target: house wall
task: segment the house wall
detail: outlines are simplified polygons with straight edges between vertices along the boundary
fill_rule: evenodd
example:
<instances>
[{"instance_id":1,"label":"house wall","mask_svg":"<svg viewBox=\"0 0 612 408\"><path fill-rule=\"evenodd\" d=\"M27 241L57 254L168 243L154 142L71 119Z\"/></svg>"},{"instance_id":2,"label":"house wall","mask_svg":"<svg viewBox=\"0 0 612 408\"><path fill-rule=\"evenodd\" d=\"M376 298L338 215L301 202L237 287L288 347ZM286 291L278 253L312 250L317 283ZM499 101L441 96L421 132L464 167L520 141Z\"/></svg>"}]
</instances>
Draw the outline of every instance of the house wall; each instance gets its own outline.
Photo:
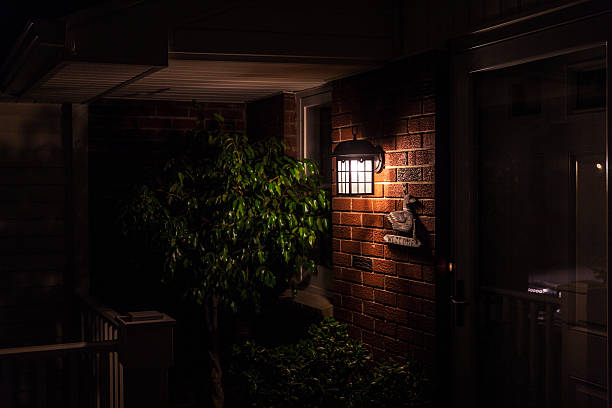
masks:
<instances>
[{"instance_id":1,"label":"house wall","mask_svg":"<svg viewBox=\"0 0 612 408\"><path fill-rule=\"evenodd\" d=\"M62 106L55 104L0 103L0 208L0 346L53 343L61 335L61 326L56 327L59 305L68 260L65 239L65 224L66 178L64 163L64 144L62 136Z\"/></svg>"},{"instance_id":2,"label":"house wall","mask_svg":"<svg viewBox=\"0 0 612 408\"><path fill-rule=\"evenodd\" d=\"M272 137L283 139L287 146L286 153L294 158L297 157L297 127L296 123L297 119L295 95L292 93L285 92L263 99L251 102L247 104L247 134L250 140L254 141Z\"/></svg>"},{"instance_id":3,"label":"house wall","mask_svg":"<svg viewBox=\"0 0 612 408\"><path fill-rule=\"evenodd\" d=\"M379 70L337 81L332 84L332 140L334 149L338 142L352 139L351 126L359 125L358 138L366 138L384 148L386 165L383 171L375 176L375 196L337 196L335 174L332 189L333 258L335 283L334 316L347 323L352 336L363 341L377 357L392 355L400 357L413 356L424 361L433 361L436 349L437 321L436 265L442 256L435 251L440 237L436 230L437 204L444 199L447 188L442 184L439 190L435 179L439 167L444 173L444 163L436 164L436 155L441 156L444 149L436 150L436 146L444 133L445 78L443 56L431 53L389 65ZM383 235L394 232L384 216L391 211L402 209L405 183L408 187L408 192L419 199L415 208L418 215L417 233L424 245L419 249L393 246L383 242ZM440 248L444 247L447 234L442 234Z\"/></svg>"},{"instance_id":4,"label":"house wall","mask_svg":"<svg viewBox=\"0 0 612 408\"><path fill-rule=\"evenodd\" d=\"M155 260L139 258L137 254L126 252L128 247L117 220L121 205L130 195L133 187L144 183L154 166L159 166L173 149L179 148L186 132L195 128L198 117L202 115L205 119L203 126L214 126L215 119L213 115L217 113L224 117L226 125L244 132L246 121L245 104L201 103L198 109L190 102L146 101L138 100L101 100L89 105L89 182L90 262L93 293L103 302L115 307L142 307L147 304L158 307L155 303L167 298L161 291L158 272L162 263Z\"/></svg>"}]
</instances>

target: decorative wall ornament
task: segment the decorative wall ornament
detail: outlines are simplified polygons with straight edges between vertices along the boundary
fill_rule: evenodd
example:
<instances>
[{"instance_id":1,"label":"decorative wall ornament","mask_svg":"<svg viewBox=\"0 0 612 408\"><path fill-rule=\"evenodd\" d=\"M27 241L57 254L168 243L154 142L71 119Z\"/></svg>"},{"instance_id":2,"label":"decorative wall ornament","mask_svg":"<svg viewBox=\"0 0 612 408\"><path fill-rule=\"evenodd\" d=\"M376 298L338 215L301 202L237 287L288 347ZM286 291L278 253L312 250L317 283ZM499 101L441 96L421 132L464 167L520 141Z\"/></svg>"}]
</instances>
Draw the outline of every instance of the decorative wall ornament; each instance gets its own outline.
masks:
<instances>
[{"instance_id":1,"label":"decorative wall ornament","mask_svg":"<svg viewBox=\"0 0 612 408\"><path fill-rule=\"evenodd\" d=\"M388 234L383 237L384 241L391 244L410 247L421 247L421 242L417 239L416 232L416 218L412 206L417 200L407 192L407 185L404 186L404 198L403 209L400 211L395 211L391 212L385 216L391 224L393 229L401 235L392 235Z\"/></svg>"}]
</instances>

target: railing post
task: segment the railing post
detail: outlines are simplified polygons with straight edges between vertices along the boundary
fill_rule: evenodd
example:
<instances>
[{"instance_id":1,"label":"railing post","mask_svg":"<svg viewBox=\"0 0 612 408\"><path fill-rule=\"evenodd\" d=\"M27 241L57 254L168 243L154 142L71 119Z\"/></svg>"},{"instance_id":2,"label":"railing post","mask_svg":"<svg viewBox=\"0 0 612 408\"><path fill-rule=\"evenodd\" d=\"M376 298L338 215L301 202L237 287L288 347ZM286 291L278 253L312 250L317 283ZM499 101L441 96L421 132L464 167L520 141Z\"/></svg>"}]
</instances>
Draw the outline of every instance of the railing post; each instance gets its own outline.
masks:
<instances>
[{"instance_id":1,"label":"railing post","mask_svg":"<svg viewBox=\"0 0 612 408\"><path fill-rule=\"evenodd\" d=\"M173 363L173 329L176 321L163 313L153 312L134 312L117 318L120 327L119 340L119 356L120 362L123 366L124 393L125 408L149 407L154 408L168 408L168 369Z\"/></svg>"}]
</instances>

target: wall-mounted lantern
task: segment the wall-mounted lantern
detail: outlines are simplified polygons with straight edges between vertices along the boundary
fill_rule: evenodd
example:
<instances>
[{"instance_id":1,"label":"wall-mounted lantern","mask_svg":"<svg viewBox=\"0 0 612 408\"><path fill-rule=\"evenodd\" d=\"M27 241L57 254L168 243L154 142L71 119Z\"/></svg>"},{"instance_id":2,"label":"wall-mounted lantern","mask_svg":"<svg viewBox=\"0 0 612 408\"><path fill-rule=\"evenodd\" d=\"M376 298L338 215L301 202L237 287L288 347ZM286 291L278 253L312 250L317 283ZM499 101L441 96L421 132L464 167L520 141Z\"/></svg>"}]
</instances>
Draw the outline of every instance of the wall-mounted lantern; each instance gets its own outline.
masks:
<instances>
[{"instance_id":1,"label":"wall-mounted lantern","mask_svg":"<svg viewBox=\"0 0 612 408\"><path fill-rule=\"evenodd\" d=\"M374 172L380 173L384 166L384 150L379 146L375 146L367 140L357 140L356 138L358 129L357 125L352 127L353 140L341 142L334 150L331 156L336 157L337 161L336 169L337 175L337 191L338 195L369 195L374 194Z\"/></svg>"}]
</instances>

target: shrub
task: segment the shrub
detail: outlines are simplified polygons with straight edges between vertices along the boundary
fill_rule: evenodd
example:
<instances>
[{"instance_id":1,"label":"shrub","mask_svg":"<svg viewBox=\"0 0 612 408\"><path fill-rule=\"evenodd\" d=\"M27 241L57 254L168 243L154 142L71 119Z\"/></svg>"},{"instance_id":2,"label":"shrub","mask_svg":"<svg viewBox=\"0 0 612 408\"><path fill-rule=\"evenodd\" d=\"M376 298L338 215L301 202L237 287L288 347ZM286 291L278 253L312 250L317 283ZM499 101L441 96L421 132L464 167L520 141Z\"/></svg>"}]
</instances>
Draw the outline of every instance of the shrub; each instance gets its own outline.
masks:
<instances>
[{"instance_id":1,"label":"shrub","mask_svg":"<svg viewBox=\"0 0 612 408\"><path fill-rule=\"evenodd\" d=\"M346 327L332 319L326 319L321 324L311 326L307 338L296 344L267 349L250 342L235 348L230 373L234 388L234 405L242 407L288 408L341 407L351 408L390 407L415 407L428 406L428 382L422 369L412 362L402 363L391 360L376 363L362 343L350 339Z\"/></svg>"}]
</instances>

